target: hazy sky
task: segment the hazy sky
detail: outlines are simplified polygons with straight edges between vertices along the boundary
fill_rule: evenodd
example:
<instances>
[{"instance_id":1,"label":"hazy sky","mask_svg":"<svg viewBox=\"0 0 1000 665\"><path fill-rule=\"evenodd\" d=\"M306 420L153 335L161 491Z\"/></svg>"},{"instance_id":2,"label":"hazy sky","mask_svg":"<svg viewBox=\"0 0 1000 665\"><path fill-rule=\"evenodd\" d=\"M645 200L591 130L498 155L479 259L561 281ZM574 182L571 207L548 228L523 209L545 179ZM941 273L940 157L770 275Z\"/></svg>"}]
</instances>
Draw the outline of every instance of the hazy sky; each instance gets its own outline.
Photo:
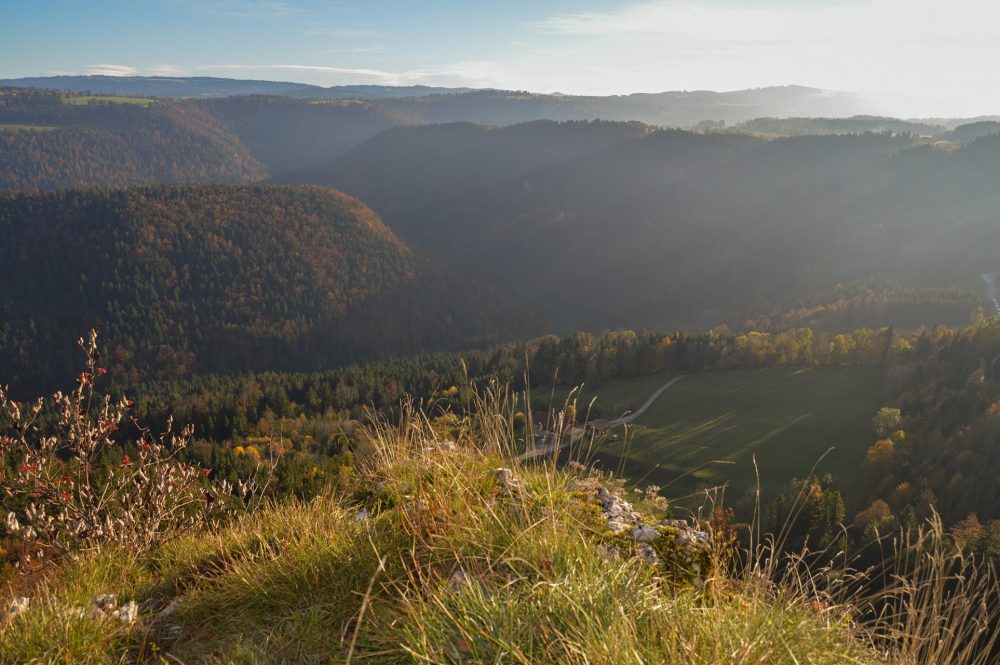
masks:
<instances>
[{"instance_id":1,"label":"hazy sky","mask_svg":"<svg viewBox=\"0 0 1000 665\"><path fill-rule=\"evenodd\" d=\"M877 95L886 111L908 116L1000 114L1000 3L986 0L712 0L664 0L630 1L594 0L408 1L384 0L319 2L310 0L164 0L160 1L0 0L0 78L71 73L193 75L299 81L323 85L354 83L452 85L596 94L692 89L729 90L774 85L796 84Z\"/></svg>"}]
</instances>

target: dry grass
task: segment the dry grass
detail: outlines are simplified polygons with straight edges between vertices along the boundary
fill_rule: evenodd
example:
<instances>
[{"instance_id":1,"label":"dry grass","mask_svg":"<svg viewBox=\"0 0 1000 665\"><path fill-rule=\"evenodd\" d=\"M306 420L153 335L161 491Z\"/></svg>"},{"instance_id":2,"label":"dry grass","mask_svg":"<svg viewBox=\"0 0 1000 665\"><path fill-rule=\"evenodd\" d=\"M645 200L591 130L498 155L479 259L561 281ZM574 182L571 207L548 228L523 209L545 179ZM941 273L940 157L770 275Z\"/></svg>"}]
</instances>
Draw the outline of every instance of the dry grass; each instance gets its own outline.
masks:
<instances>
[{"instance_id":1,"label":"dry grass","mask_svg":"<svg viewBox=\"0 0 1000 665\"><path fill-rule=\"evenodd\" d=\"M373 418L354 493L267 507L217 532L187 535L135 556L109 550L66 566L35 594L34 608L8 622L0 633L0 661L99 663L137 662L232 663L336 662L675 663L981 663L960 646L975 639L967 626L979 582L978 568L953 569L951 559L910 557L915 569L890 591L855 606L834 595L848 584L834 584L790 560L764 556L737 575L719 574L702 588L665 578L658 568L632 556L607 561L597 544L608 536L598 509L570 486L572 475L550 463L529 467L511 461L515 447L514 401L501 390L486 392L466 422L439 422L410 407L395 421ZM175 599L181 608L167 627L153 625L149 614L133 626L66 616L65 607L84 604L96 593L117 593L122 599ZM512 486L497 478L497 466L509 467L519 482ZM982 619L995 619L995 606L987 606ZM876 608L871 622L860 618Z\"/></svg>"}]
</instances>

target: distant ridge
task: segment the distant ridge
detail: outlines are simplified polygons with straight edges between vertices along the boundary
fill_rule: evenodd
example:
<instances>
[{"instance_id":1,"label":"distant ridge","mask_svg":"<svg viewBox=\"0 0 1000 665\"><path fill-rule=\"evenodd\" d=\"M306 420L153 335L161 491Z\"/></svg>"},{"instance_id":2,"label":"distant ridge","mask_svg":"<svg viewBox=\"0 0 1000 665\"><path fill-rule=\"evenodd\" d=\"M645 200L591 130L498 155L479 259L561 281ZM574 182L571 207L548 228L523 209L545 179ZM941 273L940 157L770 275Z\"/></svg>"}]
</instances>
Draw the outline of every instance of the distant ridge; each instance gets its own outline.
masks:
<instances>
[{"instance_id":1,"label":"distant ridge","mask_svg":"<svg viewBox=\"0 0 1000 665\"><path fill-rule=\"evenodd\" d=\"M364 98L368 99L421 97L437 94L453 94L470 91L470 88L455 88L424 86L351 85L327 87L291 82L204 77L69 75L68 76L30 77L11 79L0 79L0 86L13 86L100 94L169 97L217 97L251 95L273 95L297 98L332 99Z\"/></svg>"},{"instance_id":2,"label":"distant ridge","mask_svg":"<svg viewBox=\"0 0 1000 665\"><path fill-rule=\"evenodd\" d=\"M850 93L792 85L729 91L685 90L603 96L534 93L522 91L452 87L361 85L323 87L301 83L208 77L80 76L51 76L0 80L0 85L110 95L197 98L267 95L299 99L362 99L383 101L426 122L470 121L482 124L506 125L542 119L557 120L635 120L658 126L690 127L705 120L732 124L760 117L844 117L874 112L861 99Z\"/></svg>"}]
</instances>

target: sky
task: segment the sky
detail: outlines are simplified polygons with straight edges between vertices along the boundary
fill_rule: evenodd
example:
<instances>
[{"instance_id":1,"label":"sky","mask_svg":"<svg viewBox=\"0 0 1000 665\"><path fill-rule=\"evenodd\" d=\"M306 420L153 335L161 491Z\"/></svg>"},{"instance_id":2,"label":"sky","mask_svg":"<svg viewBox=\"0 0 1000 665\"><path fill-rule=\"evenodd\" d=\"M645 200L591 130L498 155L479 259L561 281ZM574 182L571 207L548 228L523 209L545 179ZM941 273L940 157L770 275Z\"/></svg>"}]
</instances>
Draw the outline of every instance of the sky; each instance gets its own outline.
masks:
<instances>
[{"instance_id":1,"label":"sky","mask_svg":"<svg viewBox=\"0 0 1000 665\"><path fill-rule=\"evenodd\" d=\"M701 89L722 91L790 84L860 93L885 112L908 117L1000 114L1000 3L990 0L643 0L437 0L316 1L312 0L0 0L0 78L70 74L211 76L293 81L322 85L359 84L465 86L598 95Z\"/></svg>"}]
</instances>

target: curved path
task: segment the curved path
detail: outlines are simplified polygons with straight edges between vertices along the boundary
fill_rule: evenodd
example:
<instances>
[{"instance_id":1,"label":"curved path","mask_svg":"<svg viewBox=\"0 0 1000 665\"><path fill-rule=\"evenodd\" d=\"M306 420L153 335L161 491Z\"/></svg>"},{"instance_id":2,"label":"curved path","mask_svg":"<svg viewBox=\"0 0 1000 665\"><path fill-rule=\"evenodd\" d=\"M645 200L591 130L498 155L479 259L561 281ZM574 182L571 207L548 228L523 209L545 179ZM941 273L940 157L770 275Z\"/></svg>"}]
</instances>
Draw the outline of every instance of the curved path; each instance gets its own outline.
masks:
<instances>
[{"instance_id":1,"label":"curved path","mask_svg":"<svg viewBox=\"0 0 1000 665\"><path fill-rule=\"evenodd\" d=\"M608 426L613 427L631 423L639 417L659 398L661 394L677 382L684 378L687 375L681 375L669 381L655 391L640 408L628 415L609 421Z\"/></svg>"},{"instance_id":2,"label":"curved path","mask_svg":"<svg viewBox=\"0 0 1000 665\"><path fill-rule=\"evenodd\" d=\"M572 427L569 436L560 436L558 442L544 446L532 448L519 456L519 460L524 460L552 454L555 450L564 448L577 441L585 435L586 427ZM610 421L606 424L609 428L632 423L638 418L668 389L678 381L682 379L687 375L680 375L670 380L653 392L643 405L633 412L629 414Z\"/></svg>"}]
</instances>

